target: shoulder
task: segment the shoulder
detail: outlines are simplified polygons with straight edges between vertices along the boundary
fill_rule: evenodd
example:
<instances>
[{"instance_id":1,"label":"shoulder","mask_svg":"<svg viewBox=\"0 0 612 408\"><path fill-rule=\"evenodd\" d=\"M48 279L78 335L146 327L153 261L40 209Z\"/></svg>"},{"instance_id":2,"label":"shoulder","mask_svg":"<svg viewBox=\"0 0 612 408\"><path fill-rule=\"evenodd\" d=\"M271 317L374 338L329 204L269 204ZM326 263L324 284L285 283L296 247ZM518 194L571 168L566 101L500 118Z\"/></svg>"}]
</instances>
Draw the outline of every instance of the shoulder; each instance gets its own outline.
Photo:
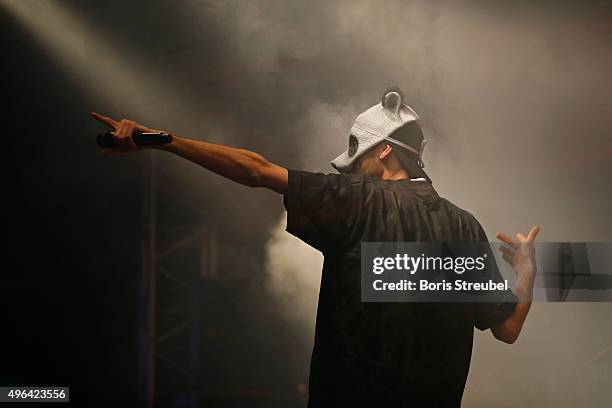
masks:
<instances>
[{"instance_id":1,"label":"shoulder","mask_svg":"<svg viewBox=\"0 0 612 408\"><path fill-rule=\"evenodd\" d=\"M309 172L311 171L288 169L289 176L295 178L317 181L327 181L344 182L354 184L369 183L375 181L376 179L369 176L349 174L339 173Z\"/></svg>"},{"instance_id":2,"label":"shoulder","mask_svg":"<svg viewBox=\"0 0 612 408\"><path fill-rule=\"evenodd\" d=\"M343 191L358 191L367 189L370 190L381 186L380 180L371 176L363 175L333 173L313 172L289 169L288 172L288 181L290 188L297 189L304 189L312 188L317 189L321 188L325 189Z\"/></svg>"}]
</instances>

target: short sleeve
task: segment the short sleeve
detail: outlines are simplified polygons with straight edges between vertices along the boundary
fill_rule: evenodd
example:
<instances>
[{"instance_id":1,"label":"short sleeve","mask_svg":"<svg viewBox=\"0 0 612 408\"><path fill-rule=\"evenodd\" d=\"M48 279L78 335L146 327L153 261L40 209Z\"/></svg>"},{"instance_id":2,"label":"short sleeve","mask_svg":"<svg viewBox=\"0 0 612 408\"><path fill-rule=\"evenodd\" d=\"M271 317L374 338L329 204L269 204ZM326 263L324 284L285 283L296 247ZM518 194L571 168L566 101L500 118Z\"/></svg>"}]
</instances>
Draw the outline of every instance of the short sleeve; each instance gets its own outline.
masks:
<instances>
[{"instance_id":1,"label":"short sleeve","mask_svg":"<svg viewBox=\"0 0 612 408\"><path fill-rule=\"evenodd\" d=\"M289 169L288 174L288 187L284 197L284 205L287 211L287 231L320 251L325 252L330 248L337 247L346 239L356 209L359 205L358 194L354 193L358 189L359 183L355 176L340 174L332 174L314 173Z\"/></svg>"},{"instance_id":2,"label":"short sleeve","mask_svg":"<svg viewBox=\"0 0 612 408\"><path fill-rule=\"evenodd\" d=\"M475 303L475 327L482 331L489 329L503 323L508 317L512 315L515 309L518 299L511 290L506 290L501 301L497 302L481 302ZM487 257L492 260L491 277L494 281L501 281L502 277L500 273L494 257L491 250L490 246L486 246ZM477 226L477 240L480 242L488 242L486 234L480 224L476 222Z\"/></svg>"}]
</instances>

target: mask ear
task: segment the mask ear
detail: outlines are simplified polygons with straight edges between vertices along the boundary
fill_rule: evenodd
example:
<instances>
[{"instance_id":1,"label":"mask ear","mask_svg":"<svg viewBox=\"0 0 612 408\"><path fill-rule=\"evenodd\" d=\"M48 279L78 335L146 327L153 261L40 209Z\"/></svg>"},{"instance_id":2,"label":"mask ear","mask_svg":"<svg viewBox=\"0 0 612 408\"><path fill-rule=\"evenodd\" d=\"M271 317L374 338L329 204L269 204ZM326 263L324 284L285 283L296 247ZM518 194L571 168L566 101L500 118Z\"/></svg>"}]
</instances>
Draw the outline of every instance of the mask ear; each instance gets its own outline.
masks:
<instances>
[{"instance_id":1,"label":"mask ear","mask_svg":"<svg viewBox=\"0 0 612 408\"><path fill-rule=\"evenodd\" d=\"M392 89L385 92L382 98L381 103L386 112L387 112L393 117L399 119L399 112L403 103L403 95L399 89Z\"/></svg>"}]
</instances>

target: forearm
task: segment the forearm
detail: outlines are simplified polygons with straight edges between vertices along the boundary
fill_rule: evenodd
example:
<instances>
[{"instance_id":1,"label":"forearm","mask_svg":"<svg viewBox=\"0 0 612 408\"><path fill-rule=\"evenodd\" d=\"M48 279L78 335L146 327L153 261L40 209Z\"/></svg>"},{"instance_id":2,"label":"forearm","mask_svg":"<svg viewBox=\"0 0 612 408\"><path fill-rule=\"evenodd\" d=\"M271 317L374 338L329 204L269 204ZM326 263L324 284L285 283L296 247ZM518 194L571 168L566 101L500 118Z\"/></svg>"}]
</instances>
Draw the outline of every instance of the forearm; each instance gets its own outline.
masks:
<instances>
[{"instance_id":1,"label":"forearm","mask_svg":"<svg viewBox=\"0 0 612 408\"><path fill-rule=\"evenodd\" d=\"M518 301L513 313L501 324L491 329L495 337L500 340L510 344L514 343L518 337L531 307L533 288L535 273L529 273L519 277L513 288L513 292L517 296Z\"/></svg>"},{"instance_id":2,"label":"forearm","mask_svg":"<svg viewBox=\"0 0 612 408\"><path fill-rule=\"evenodd\" d=\"M259 154L248 150L174 136L172 143L159 146L158 149L168 151L193 162L211 171L241 184L252 187L266 187L280 193L284 192L286 188L287 170L270 162Z\"/></svg>"}]
</instances>

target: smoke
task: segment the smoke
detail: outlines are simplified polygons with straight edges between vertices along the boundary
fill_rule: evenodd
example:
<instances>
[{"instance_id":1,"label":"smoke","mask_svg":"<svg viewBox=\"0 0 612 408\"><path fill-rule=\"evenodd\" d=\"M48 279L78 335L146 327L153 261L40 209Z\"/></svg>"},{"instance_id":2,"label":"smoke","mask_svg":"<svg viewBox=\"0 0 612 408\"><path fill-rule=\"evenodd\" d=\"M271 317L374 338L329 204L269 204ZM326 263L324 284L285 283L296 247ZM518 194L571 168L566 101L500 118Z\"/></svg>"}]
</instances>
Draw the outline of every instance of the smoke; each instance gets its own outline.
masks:
<instances>
[{"instance_id":1,"label":"smoke","mask_svg":"<svg viewBox=\"0 0 612 408\"><path fill-rule=\"evenodd\" d=\"M477 216L491 240L498 229L507 233L526 232L531 225L541 224L541 241L606 241L612 236L612 225L605 209L612 204L612 195L608 184L611 149L609 134L612 105L606 72L612 71L612 56L606 43L611 37L598 10L561 5L558 10L524 4L513 8L498 5L420 2L365 2L323 4L325 17L306 16L305 20L320 27L320 36L307 30L304 39L327 44L315 58L326 68L317 70L321 83L326 84L293 128L299 148L299 163L304 169L329 171L329 161L346 148L346 135L355 116L377 102L384 87L396 84L403 88L411 105L423 116L429 142L423 159L439 193ZM597 407L611 403L606 384L610 380L611 308L609 304L535 304L518 343L510 347L497 342L488 332L476 334L472 368L463 403L470 406L553 405L571 407L586 401ZM290 244L294 237L282 238L282 224L267 245L268 267L272 295L309 307L292 309L288 304L285 315L302 323L308 309L314 312L308 324L313 323L316 300L312 287L319 279L306 281L317 269L309 262L294 262L318 254L297 252ZM326 61L327 55L334 55L334 64ZM305 56L302 65L314 66ZM274 26L282 32L289 26Z\"/></svg>"},{"instance_id":2,"label":"smoke","mask_svg":"<svg viewBox=\"0 0 612 408\"><path fill-rule=\"evenodd\" d=\"M161 2L124 12L118 4L100 11L125 31L92 32L65 3L47 2L25 2L2 0L3 4L23 21L91 94L93 101L153 126L186 136L251 148L285 167L332 172L329 161L346 149L349 129L355 116L379 101L382 90L393 84L402 87L410 105L423 117L428 144L423 156L438 193L477 216L491 240L496 231L526 232L532 224L542 225L541 241L610 241L612 232L610 177L612 104L609 74L612 70L610 10L604 2L378 1L291 2L268 0ZM604 405L610 376L610 353L600 354L612 344L611 304L534 305L519 343L507 348L486 333L476 335L472 368L464 402L468 406L547 406ZM311 339L321 267L321 255L284 231L281 198L271 193L237 186L168 155L157 161L164 180L180 193L189 196L214 219L222 220L221 236L265 254L266 274L252 278L263 280L284 318L295 323L296 329ZM156 26L144 37L129 28L137 13L140 26Z\"/></svg>"},{"instance_id":3,"label":"smoke","mask_svg":"<svg viewBox=\"0 0 612 408\"><path fill-rule=\"evenodd\" d=\"M194 117L203 113L194 108L197 104L179 94L174 84L167 82L151 63L151 56L145 57L127 47L117 38L110 34L107 29L98 30L98 25L93 26L85 21L81 15L68 4L45 0L30 2L14 0L2 0L1 4L28 29L54 61L63 66L67 76L74 78L77 85L101 106L113 105L113 111L130 114L132 118L140 118L153 117L160 113L160 108L151 104L150 101L164 100L171 101L174 117L179 112Z\"/></svg>"},{"instance_id":4,"label":"smoke","mask_svg":"<svg viewBox=\"0 0 612 408\"><path fill-rule=\"evenodd\" d=\"M323 258L322 254L295 237L285 232L286 219L282 217L280 221L275 227L267 243L266 254L266 266L267 274L266 287L274 296L280 307L281 312L286 319L293 322L306 333L311 333L314 329L314 319L316 315L318 295L319 291Z\"/></svg>"},{"instance_id":5,"label":"smoke","mask_svg":"<svg viewBox=\"0 0 612 408\"><path fill-rule=\"evenodd\" d=\"M297 141L300 154L300 161L303 169L311 171L333 171L330 161L343 152L348 148L348 138L355 114L361 108L351 101L344 104L332 104L321 102L313 104L305 113L303 119L299 122L297 127L304 133L305 137Z\"/></svg>"}]
</instances>

